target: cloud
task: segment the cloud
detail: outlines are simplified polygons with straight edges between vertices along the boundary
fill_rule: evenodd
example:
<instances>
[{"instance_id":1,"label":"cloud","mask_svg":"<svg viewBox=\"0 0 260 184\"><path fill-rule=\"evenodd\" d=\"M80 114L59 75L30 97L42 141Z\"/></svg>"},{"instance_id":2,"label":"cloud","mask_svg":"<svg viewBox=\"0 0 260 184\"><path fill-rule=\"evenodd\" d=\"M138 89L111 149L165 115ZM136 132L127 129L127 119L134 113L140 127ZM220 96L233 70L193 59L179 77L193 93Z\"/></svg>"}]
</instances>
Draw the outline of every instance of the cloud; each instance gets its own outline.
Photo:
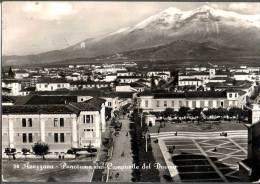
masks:
<instances>
[{"instance_id":1,"label":"cloud","mask_svg":"<svg viewBox=\"0 0 260 184\"><path fill-rule=\"evenodd\" d=\"M235 3L231 3L228 5L228 9L232 11L236 11L241 13L250 14L259 14L260 8L260 3L253 3L255 2L247 3L241 3L237 2Z\"/></svg>"},{"instance_id":2,"label":"cloud","mask_svg":"<svg viewBox=\"0 0 260 184\"><path fill-rule=\"evenodd\" d=\"M23 12L29 14L35 18L45 20L60 20L62 17L74 14L77 12L76 9L74 9L72 4L67 2L29 2L25 4L23 8Z\"/></svg>"}]
</instances>

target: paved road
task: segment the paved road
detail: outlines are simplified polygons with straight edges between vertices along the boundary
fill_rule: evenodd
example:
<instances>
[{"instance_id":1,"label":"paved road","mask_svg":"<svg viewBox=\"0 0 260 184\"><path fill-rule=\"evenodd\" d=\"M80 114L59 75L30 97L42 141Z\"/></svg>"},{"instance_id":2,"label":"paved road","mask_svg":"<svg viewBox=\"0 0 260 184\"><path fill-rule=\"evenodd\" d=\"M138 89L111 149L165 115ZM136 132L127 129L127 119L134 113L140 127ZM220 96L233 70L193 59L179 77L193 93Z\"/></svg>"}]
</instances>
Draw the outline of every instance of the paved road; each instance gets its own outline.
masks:
<instances>
[{"instance_id":1,"label":"paved road","mask_svg":"<svg viewBox=\"0 0 260 184\"><path fill-rule=\"evenodd\" d=\"M113 152L113 156L110 162L111 162L113 166L120 166L127 167L131 166L133 162L132 158L131 141L131 137L129 131L129 126L131 122L126 118L118 120L122 122L122 128L119 135L115 138L114 148ZM132 170L131 168L129 169L110 169L109 172L110 176L109 181L112 182L131 182L132 174ZM119 173L119 177L114 176L118 173ZM126 136L126 135L128 131L128 136ZM122 156L122 152L123 154L125 156Z\"/></svg>"}]
</instances>

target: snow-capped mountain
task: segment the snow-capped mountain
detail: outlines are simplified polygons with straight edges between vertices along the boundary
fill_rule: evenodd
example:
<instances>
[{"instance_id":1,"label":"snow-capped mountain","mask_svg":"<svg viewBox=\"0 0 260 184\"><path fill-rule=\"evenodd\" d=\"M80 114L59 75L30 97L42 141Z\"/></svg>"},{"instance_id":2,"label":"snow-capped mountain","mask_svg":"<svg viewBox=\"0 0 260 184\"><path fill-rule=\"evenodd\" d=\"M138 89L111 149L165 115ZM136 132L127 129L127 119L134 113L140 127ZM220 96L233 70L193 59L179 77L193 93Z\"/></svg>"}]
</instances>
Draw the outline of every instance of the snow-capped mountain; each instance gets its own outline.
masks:
<instances>
[{"instance_id":1,"label":"snow-capped mountain","mask_svg":"<svg viewBox=\"0 0 260 184\"><path fill-rule=\"evenodd\" d=\"M253 51L260 54L260 15L248 15L240 14L235 12L218 9L208 6L203 6L190 11L185 11L172 7L153 15L131 27L121 29L111 33L95 38L89 38L80 42L80 43L59 51L43 53L39 55L28 57L31 59L45 61L51 61L67 59L93 57L101 55L106 55L133 50L153 47L165 45L172 43L178 43L177 40L183 40L201 44L201 43L208 42L213 43L219 47L231 48L240 50L243 49Z\"/></svg>"}]
</instances>

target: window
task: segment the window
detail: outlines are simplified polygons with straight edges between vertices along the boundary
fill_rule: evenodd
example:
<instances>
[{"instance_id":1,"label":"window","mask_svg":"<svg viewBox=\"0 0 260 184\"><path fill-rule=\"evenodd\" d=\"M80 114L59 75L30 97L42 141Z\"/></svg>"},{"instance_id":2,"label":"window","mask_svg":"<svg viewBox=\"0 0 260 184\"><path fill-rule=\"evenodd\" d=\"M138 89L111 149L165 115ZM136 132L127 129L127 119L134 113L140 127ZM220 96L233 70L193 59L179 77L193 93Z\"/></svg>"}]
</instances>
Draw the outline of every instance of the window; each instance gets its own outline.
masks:
<instances>
[{"instance_id":1,"label":"window","mask_svg":"<svg viewBox=\"0 0 260 184\"><path fill-rule=\"evenodd\" d=\"M112 106L112 103L110 102L108 102L108 106Z\"/></svg>"},{"instance_id":2,"label":"window","mask_svg":"<svg viewBox=\"0 0 260 184\"><path fill-rule=\"evenodd\" d=\"M167 107L167 101L164 101L164 107Z\"/></svg>"},{"instance_id":3,"label":"window","mask_svg":"<svg viewBox=\"0 0 260 184\"><path fill-rule=\"evenodd\" d=\"M148 107L148 100L145 100L145 107Z\"/></svg>"},{"instance_id":4,"label":"window","mask_svg":"<svg viewBox=\"0 0 260 184\"><path fill-rule=\"evenodd\" d=\"M160 101L159 100L155 101L157 102L157 105L155 106L159 107L160 105Z\"/></svg>"},{"instance_id":5,"label":"window","mask_svg":"<svg viewBox=\"0 0 260 184\"><path fill-rule=\"evenodd\" d=\"M62 85L58 84L57 87L60 88L60 86Z\"/></svg>"},{"instance_id":6,"label":"window","mask_svg":"<svg viewBox=\"0 0 260 184\"><path fill-rule=\"evenodd\" d=\"M58 127L58 118L54 118L54 127Z\"/></svg>"},{"instance_id":7,"label":"window","mask_svg":"<svg viewBox=\"0 0 260 184\"><path fill-rule=\"evenodd\" d=\"M60 142L64 142L65 138L64 140L64 133L60 133Z\"/></svg>"},{"instance_id":8,"label":"window","mask_svg":"<svg viewBox=\"0 0 260 184\"><path fill-rule=\"evenodd\" d=\"M232 94L230 92L229 97L232 98Z\"/></svg>"},{"instance_id":9,"label":"window","mask_svg":"<svg viewBox=\"0 0 260 184\"><path fill-rule=\"evenodd\" d=\"M200 103L200 108L204 108L205 104L205 101L201 100Z\"/></svg>"},{"instance_id":10,"label":"window","mask_svg":"<svg viewBox=\"0 0 260 184\"><path fill-rule=\"evenodd\" d=\"M26 127L26 119L24 117L22 120L22 127Z\"/></svg>"},{"instance_id":11,"label":"window","mask_svg":"<svg viewBox=\"0 0 260 184\"><path fill-rule=\"evenodd\" d=\"M93 133L93 129L84 129L84 132L88 131L86 132L92 131Z\"/></svg>"},{"instance_id":12,"label":"window","mask_svg":"<svg viewBox=\"0 0 260 184\"><path fill-rule=\"evenodd\" d=\"M237 93L235 93L235 97L237 97Z\"/></svg>"},{"instance_id":13,"label":"window","mask_svg":"<svg viewBox=\"0 0 260 184\"><path fill-rule=\"evenodd\" d=\"M22 139L23 143L26 143L27 141L27 137L25 133L22 134Z\"/></svg>"},{"instance_id":14,"label":"window","mask_svg":"<svg viewBox=\"0 0 260 184\"><path fill-rule=\"evenodd\" d=\"M47 84L44 85L46 89L48 86Z\"/></svg>"},{"instance_id":15,"label":"window","mask_svg":"<svg viewBox=\"0 0 260 184\"><path fill-rule=\"evenodd\" d=\"M93 123L93 115L84 115L83 118L83 123Z\"/></svg>"},{"instance_id":16,"label":"window","mask_svg":"<svg viewBox=\"0 0 260 184\"><path fill-rule=\"evenodd\" d=\"M179 107L182 107L183 106L182 101L179 101Z\"/></svg>"},{"instance_id":17,"label":"window","mask_svg":"<svg viewBox=\"0 0 260 184\"><path fill-rule=\"evenodd\" d=\"M192 101L192 108L195 108L196 106L196 101Z\"/></svg>"},{"instance_id":18,"label":"window","mask_svg":"<svg viewBox=\"0 0 260 184\"><path fill-rule=\"evenodd\" d=\"M32 143L33 141L32 133L29 133L28 135L29 143Z\"/></svg>"},{"instance_id":19,"label":"window","mask_svg":"<svg viewBox=\"0 0 260 184\"><path fill-rule=\"evenodd\" d=\"M171 104L172 107L174 107L174 101L172 101Z\"/></svg>"},{"instance_id":20,"label":"window","mask_svg":"<svg viewBox=\"0 0 260 184\"><path fill-rule=\"evenodd\" d=\"M32 127L32 118L30 118L28 119L29 125L27 126Z\"/></svg>"},{"instance_id":21,"label":"window","mask_svg":"<svg viewBox=\"0 0 260 184\"><path fill-rule=\"evenodd\" d=\"M60 118L60 127L64 127L64 118Z\"/></svg>"},{"instance_id":22,"label":"window","mask_svg":"<svg viewBox=\"0 0 260 184\"><path fill-rule=\"evenodd\" d=\"M213 106L213 101L211 100L209 100L208 105L209 108L212 108Z\"/></svg>"},{"instance_id":23,"label":"window","mask_svg":"<svg viewBox=\"0 0 260 184\"><path fill-rule=\"evenodd\" d=\"M58 133L54 133L54 142L57 143L58 141Z\"/></svg>"}]
</instances>

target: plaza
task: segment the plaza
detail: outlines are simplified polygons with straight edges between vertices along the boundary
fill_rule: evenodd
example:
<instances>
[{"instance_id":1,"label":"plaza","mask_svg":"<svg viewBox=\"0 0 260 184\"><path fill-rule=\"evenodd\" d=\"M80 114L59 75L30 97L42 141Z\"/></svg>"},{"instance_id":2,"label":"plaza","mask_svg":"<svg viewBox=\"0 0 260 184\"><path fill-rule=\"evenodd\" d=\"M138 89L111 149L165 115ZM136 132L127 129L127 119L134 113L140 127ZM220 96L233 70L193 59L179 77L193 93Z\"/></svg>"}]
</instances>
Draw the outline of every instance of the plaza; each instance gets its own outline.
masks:
<instances>
[{"instance_id":1,"label":"plaza","mask_svg":"<svg viewBox=\"0 0 260 184\"><path fill-rule=\"evenodd\" d=\"M172 176L175 181L188 182L196 182L200 181L207 182L235 182L244 181L243 177L239 175L239 167L238 162L245 159L247 156L247 137L240 131L236 135L234 130L231 134L226 137L219 135L219 132L215 133L191 133L186 135L181 133L177 136L170 135L158 138L160 147L166 163L169 168L170 175ZM174 148L173 152L168 151ZM173 165L177 169L172 169Z\"/></svg>"}]
</instances>

